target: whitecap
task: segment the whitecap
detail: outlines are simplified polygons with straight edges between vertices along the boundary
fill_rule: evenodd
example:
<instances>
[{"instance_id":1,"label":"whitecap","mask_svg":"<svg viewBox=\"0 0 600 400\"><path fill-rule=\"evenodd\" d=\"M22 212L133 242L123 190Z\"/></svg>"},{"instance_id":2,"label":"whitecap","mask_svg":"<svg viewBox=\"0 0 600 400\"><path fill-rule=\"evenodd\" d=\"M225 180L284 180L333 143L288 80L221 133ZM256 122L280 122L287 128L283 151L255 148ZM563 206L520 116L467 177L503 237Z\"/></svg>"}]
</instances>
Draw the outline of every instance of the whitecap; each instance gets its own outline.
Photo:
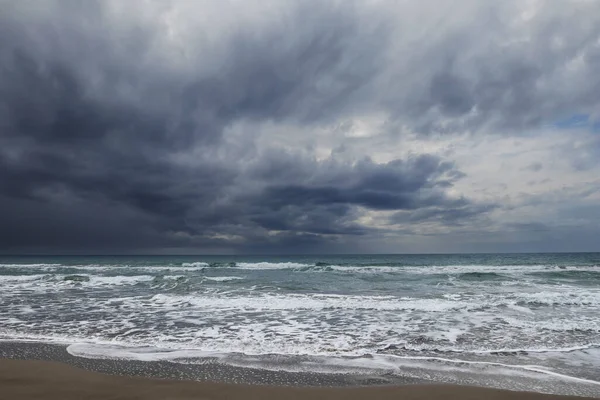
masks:
<instances>
[{"instance_id":1,"label":"whitecap","mask_svg":"<svg viewBox=\"0 0 600 400\"><path fill-rule=\"evenodd\" d=\"M214 277L204 277L204 279L217 282L224 282L237 280L241 280L245 279L243 277L233 276L218 276Z\"/></svg>"}]
</instances>

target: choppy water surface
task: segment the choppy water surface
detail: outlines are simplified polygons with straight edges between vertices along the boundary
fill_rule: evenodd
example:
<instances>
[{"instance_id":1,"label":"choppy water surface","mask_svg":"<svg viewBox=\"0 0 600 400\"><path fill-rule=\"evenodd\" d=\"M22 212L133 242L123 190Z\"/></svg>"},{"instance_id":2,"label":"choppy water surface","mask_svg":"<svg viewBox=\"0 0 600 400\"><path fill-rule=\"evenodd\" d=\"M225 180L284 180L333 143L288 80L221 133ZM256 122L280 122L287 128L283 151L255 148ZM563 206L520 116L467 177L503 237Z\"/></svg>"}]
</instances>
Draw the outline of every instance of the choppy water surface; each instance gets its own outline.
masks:
<instances>
[{"instance_id":1,"label":"choppy water surface","mask_svg":"<svg viewBox=\"0 0 600 400\"><path fill-rule=\"evenodd\" d=\"M0 338L66 342L72 354L87 357L113 357L146 360L167 359L176 362L204 362L209 358L232 364L268 368L409 375L451 381L456 374L470 373L476 379L494 375L509 377L522 376L540 381L537 390L548 391L556 381L600 389L600 345L600 254L570 254L351 256L273 257L5 257L0 259Z\"/></svg>"}]
</instances>

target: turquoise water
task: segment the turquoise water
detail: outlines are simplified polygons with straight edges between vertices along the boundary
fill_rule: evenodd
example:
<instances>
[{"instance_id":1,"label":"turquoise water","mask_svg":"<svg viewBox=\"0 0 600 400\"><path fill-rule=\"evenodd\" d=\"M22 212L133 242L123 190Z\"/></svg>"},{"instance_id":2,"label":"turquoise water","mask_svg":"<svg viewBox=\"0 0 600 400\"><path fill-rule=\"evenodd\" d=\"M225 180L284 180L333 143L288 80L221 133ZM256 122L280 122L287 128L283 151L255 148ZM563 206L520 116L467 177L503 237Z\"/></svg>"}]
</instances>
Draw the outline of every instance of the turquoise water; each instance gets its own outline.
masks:
<instances>
[{"instance_id":1,"label":"turquoise water","mask_svg":"<svg viewBox=\"0 0 600 400\"><path fill-rule=\"evenodd\" d=\"M543 382L560 380L577 385L594 385L600 375L600 253L555 254L384 255L328 256L198 256L0 257L0 337L7 340L23 339L67 343L72 354L84 357L109 357L145 360L167 359L174 362L219 362L265 368L410 375L450 381L458 374L522 376Z\"/></svg>"}]
</instances>

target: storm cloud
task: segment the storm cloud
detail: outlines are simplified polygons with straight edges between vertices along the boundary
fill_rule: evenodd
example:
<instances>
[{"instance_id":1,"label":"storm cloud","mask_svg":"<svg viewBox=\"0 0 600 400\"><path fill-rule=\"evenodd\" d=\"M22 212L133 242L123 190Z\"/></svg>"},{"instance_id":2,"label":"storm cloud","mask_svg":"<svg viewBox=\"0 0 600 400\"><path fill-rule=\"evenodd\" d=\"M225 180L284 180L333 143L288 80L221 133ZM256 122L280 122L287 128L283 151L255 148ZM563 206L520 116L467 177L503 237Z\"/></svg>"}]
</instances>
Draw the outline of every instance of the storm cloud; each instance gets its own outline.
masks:
<instances>
[{"instance_id":1,"label":"storm cloud","mask_svg":"<svg viewBox=\"0 0 600 400\"><path fill-rule=\"evenodd\" d=\"M476 153L477 160L457 157L456 145L474 148L489 140L528 140L543 136L542 130L574 115L585 115L589 126L577 128L582 138L544 146L572 157L569 174L594 174L600 141L594 131L600 104L600 5L595 2L462 2L460 7L441 0L432 7L416 2L293 2L81 1L0 1L0 192L0 252L243 252L352 251L360 243L360 251L409 251L398 244L420 237L456 238L476 231L491 238L520 226L548 226L544 216L532 214L525 220L503 222L501 215L529 205L534 195L541 206L553 201L522 190L504 194L482 185L503 172L484 166L492 154ZM518 171L553 174L547 160L533 155ZM474 249L478 242L471 237L452 250ZM575 156L580 143L587 143L585 158ZM585 196L593 202L598 191L594 189ZM590 181L578 175L583 185Z\"/></svg>"}]
</instances>

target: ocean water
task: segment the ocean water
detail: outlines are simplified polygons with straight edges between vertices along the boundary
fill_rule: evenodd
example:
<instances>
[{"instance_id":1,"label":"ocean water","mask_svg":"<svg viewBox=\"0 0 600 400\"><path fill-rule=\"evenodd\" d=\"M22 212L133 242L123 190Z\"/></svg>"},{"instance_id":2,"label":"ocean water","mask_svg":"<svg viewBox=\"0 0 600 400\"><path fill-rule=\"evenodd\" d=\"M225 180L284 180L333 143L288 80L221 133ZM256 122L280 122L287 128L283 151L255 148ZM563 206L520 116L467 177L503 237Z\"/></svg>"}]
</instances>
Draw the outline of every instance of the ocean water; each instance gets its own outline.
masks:
<instances>
[{"instance_id":1,"label":"ocean water","mask_svg":"<svg viewBox=\"0 0 600 400\"><path fill-rule=\"evenodd\" d=\"M481 383L499 387L522 388L514 383L525 378L526 389L550 392L564 392L559 385L600 391L600 253L565 254L379 255L343 256L262 256L0 257L0 339L65 343L72 355L91 358L117 358L195 363L215 362L256 368L417 377L449 382Z\"/></svg>"}]
</instances>

